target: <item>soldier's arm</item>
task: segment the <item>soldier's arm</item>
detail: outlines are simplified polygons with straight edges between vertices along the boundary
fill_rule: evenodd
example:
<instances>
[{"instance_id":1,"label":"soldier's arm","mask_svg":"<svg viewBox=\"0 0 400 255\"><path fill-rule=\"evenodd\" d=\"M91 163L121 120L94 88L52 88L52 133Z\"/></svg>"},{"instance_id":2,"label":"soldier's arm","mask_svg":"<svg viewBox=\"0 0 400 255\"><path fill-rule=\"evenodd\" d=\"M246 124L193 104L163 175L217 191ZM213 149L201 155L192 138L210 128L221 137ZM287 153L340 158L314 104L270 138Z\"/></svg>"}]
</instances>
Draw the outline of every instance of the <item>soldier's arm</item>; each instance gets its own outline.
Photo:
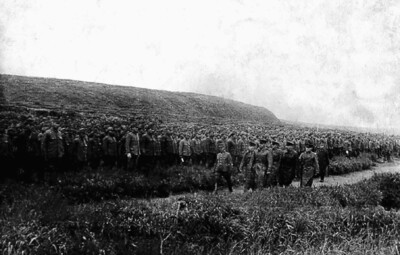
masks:
<instances>
[{"instance_id":1,"label":"soldier's arm","mask_svg":"<svg viewBox=\"0 0 400 255\"><path fill-rule=\"evenodd\" d=\"M303 158L302 160L303 153L301 153L298 159L298 163L300 171L302 170L303 164Z\"/></svg>"},{"instance_id":2,"label":"soldier's arm","mask_svg":"<svg viewBox=\"0 0 400 255\"><path fill-rule=\"evenodd\" d=\"M221 155L219 152L217 155L217 159L215 164L214 165L213 169L213 173L216 173L217 168L218 164L218 163L220 160Z\"/></svg>"},{"instance_id":3,"label":"soldier's arm","mask_svg":"<svg viewBox=\"0 0 400 255\"><path fill-rule=\"evenodd\" d=\"M243 167L245 160L246 153L245 153L242 158L239 168L239 172L241 172L243 169Z\"/></svg>"},{"instance_id":4,"label":"soldier's arm","mask_svg":"<svg viewBox=\"0 0 400 255\"><path fill-rule=\"evenodd\" d=\"M131 134L129 134L126 136L125 147L125 151L127 154L130 153L130 147L131 139L133 138Z\"/></svg>"},{"instance_id":5,"label":"soldier's arm","mask_svg":"<svg viewBox=\"0 0 400 255\"><path fill-rule=\"evenodd\" d=\"M272 169L273 161L273 156L271 151L268 151L267 160L268 158L268 167L267 171L271 170Z\"/></svg>"},{"instance_id":6,"label":"soldier's arm","mask_svg":"<svg viewBox=\"0 0 400 255\"><path fill-rule=\"evenodd\" d=\"M329 165L330 164L329 153L326 149L326 155L327 165Z\"/></svg>"},{"instance_id":7,"label":"soldier's arm","mask_svg":"<svg viewBox=\"0 0 400 255\"><path fill-rule=\"evenodd\" d=\"M179 144L179 150L178 148L179 152L179 156L182 156L183 146L183 141L180 141Z\"/></svg>"},{"instance_id":8,"label":"soldier's arm","mask_svg":"<svg viewBox=\"0 0 400 255\"><path fill-rule=\"evenodd\" d=\"M319 167L318 158L317 154L314 154L315 169L316 174L319 174Z\"/></svg>"},{"instance_id":9,"label":"soldier's arm","mask_svg":"<svg viewBox=\"0 0 400 255\"><path fill-rule=\"evenodd\" d=\"M233 166L233 162L232 157L230 153L228 153L228 158L227 156L228 164L231 168Z\"/></svg>"}]
</instances>

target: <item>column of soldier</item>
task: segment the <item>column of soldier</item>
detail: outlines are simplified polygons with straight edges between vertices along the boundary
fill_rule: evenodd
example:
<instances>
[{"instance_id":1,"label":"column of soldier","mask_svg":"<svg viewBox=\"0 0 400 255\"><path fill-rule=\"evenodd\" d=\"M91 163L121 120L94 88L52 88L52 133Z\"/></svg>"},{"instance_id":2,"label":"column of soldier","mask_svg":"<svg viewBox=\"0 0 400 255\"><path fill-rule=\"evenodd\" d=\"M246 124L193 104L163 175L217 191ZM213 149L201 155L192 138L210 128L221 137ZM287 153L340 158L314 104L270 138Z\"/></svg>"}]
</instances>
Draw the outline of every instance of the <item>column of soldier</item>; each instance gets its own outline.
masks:
<instances>
[{"instance_id":1,"label":"column of soldier","mask_svg":"<svg viewBox=\"0 0 400 255\"><path fill-rule=\"evenodd\" d=\"M63 134L58 124L53 123L51 128L34 132L31 126L20 125L15 128L1 128L0 160L8 169L1 172L1 179L20 177L27 181L34 179L42 180L47 172L80 171L84 169L97 170L101 169L106 171L121 169L149 174L154 168L167 167L175 165L201 165L215 171L217 179L223 177L227 180L230 191L232 188L230 177L234 170L243 172L246 180L245 190L253 190L260 187L289 186L295 177L300 178L301 186L311 186L313 177L318 173L323 182L330 157L340 155L357 158L363 151L373 153L389 161L392 155L399 155L399 142L392 137L372 134L336 133L329 131L314 132L309 130L288 128L279 131L265 129L258 127L253 129L245 125L229 126L215 131L213 126L197 131L188 130L180 132L166 127L155 132L152 128L137 129L134 125L124 128L117 136L114 127L108 127L102 136L97 132L88 133L86 129L80 128L74 133Z\"/></svg>"}]
</instances>

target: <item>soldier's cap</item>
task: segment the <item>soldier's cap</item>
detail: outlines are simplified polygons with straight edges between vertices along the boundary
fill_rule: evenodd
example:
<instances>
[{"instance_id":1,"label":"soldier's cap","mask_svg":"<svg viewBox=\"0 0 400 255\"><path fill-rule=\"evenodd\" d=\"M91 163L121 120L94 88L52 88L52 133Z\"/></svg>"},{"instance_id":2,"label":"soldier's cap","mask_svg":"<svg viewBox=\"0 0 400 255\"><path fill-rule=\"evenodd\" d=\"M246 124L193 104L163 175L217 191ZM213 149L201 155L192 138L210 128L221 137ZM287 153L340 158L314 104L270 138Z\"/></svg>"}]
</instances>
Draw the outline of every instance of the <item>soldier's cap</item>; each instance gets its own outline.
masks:
<instances>
[{"instance_id":1,"label":"soldier's cap","mask_svg":"<svg viewBox=\"0 0 400 255\"><path fill-rule=\"evenodd\" d=\"M286 146L294 146L294 143L289 141L286 143Z\"/></svg>"},{"instance_id":2,"label":"soldier's cap","mask_svg":"<svg viewBox=\"0 0 400 255\"><path fill-rule=\"evenodd\" d=\"M267 140L263 139L258 140L260 141L260 144L266 144L267 142Z\"/></svg>"},{"instance_id":3,"label":"soldier's cap","mask_svg":"<svg viewBox=\"0 0 400 255\"><path fill-rule=\"evenodd\" d=\"M80 128L79 131L80 133L84 133L85 131L85 129L84 128Z\"/></svg>"},{"instance_id":4,"label":"soldier's cap","mask_svg":"<svg viewBox=\"0 0 400 255\"><path fill-rule=\"evenodd\" d=\"M313 146L312 142L308 140L308 141L305 142L305 146L308 148L312 148Z\"/></svg>"},{"instance_id":5,"label":"soldier's cap","mask_svg":"<svg viewBox=\"0 0 400 255\"><path fill-rule=\"evenodd\" d=\"M249 141L249 146L256 146L256 143L253 141Z\"/></svg>"},{"instance_id":6,"label":"soldier's cap","mask_svg":"<svg viewBox=\"0 0 400 255\"><path fill-rule=\"evenodd\" d=\"M231 137L235 135L235 133L233 132L231 132L228 137Z\"/></svg>"},{"instance_id":7,"label":"soldier's cap","mask_svg":"<svg viewBox=\"0 0 400 255\"><path fill-rule=\"evenodd\" d=\"M107 130L107 132L112 131L113 131L113 127L108 127Z\"/></svg>"},{"instance_id":8,"label":"soldier's cap","mask_svg":"<svg viewBox=\"0 0 400 255\"><path fill-rule=\"evenodd\" d=\"M280 145L280 143L276 141L274 141L273 140L272 145Z\"/></svg>"}]
</instances>

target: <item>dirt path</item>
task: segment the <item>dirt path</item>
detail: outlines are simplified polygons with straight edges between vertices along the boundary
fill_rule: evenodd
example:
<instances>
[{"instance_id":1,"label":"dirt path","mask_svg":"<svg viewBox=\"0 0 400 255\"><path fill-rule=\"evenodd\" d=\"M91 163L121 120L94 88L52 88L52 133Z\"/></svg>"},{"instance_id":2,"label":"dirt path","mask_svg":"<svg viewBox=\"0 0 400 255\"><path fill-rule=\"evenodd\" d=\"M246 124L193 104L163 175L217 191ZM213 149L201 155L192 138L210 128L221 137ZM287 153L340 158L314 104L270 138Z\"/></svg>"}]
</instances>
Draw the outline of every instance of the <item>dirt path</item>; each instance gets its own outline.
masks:
<instances>
[{"instance_id":1,"label":"dirt path","mask_svg":"<svg viewBox=\"0 0 400 255\"><path fill-rule=\"evenodd\" d=\"M319 178L314 180L314 186L327 185L337 185L350 184L358 182L364 179L370 178L376 173L400 173L400 160L396 159L394 162L386 163L377 163L377 165L370 170L361 171L338 176L332 176L326 177L324 183L319 183ZM299 186L299 182L295 182L293 186Z\"/></svg>"},{"instance_id":2,"label":"dirt path","mask_svg":"<svg viewBox=\"0 0 400 255\"><path fill-rule=\"evenodd\" d=\"M331 186L356 183L364 179L370 178L376 173L400 173L400 159L395 159L394 162L386 163L377 163L377 165L370 170L366 170L358 172L349 173L344 175L336 176L330 175L332 176L325 177L325 181L323 183L319 182L319 178L314 178L313 186L320 186L324 185ZM239 193L243 192L243 187L237 187L234 189L234 193ZM295 187L299 187L301 182L296 181L291 184Z\"/></svg>"},{"instance_id":3,"label":"dirt path","mask_svg":"<svg viewBox=\"0 0 400 255\"><path fill-rule=\"evenodd\" d=\"M315 178L314 181L313 186L319 186L324 185L331 186L356 183L364 179L370 178L376 173L400 173L400 159L395 159L394 162L388 163L377 163L377 165L370 170L361 171L338 176L331 176L325 177L325 181L322 183L319 182L319 178ZM151 200L166 200L187 195L194 195L197 193L188 193L184 194L171 195L169 198L156 198ZM234 193L238 194L243 193L243 186L234 188L233 194ZM223 193L227 194L229 193L226 187L224 187L223 190L219 191L219 194ZM292 184L295 187L299 187L300 183L297 181Z\"/></svg>"}]
</instances>

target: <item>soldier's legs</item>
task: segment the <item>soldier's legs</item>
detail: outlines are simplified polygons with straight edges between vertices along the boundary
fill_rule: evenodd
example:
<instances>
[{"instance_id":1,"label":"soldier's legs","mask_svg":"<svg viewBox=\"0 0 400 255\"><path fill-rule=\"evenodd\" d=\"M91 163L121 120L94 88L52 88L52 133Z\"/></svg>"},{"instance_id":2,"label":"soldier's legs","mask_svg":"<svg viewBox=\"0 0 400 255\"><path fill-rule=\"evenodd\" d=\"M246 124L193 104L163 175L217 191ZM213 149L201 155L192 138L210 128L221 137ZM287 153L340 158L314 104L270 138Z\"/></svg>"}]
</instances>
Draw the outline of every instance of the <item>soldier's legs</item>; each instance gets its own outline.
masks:
<instances>
[{"instance_id":1,"label":"soldier's legs","mask_svg":"<svg viewBox=\"0 0 400 255\"><path fill-rule=\"evenodd\" d=\"M302 187L311 187L313 182L314 173L314 169L310 168L305 168L307 169L303 169L301 178L300 185Z\"/></svg>"},{"instance_id":2,"label":"soldier's legs","mask_svg":"<svg viewBox=\"0 0 400 255\"><path fill-rule=\"evenodd\" d=\"M305 187L311 187L313 183L313 178L311 178L306 182Z\"/></svg>"},{"instance_id":3,"label":"soldier's legs","mask_svg":"<svg viewBox=\"0 0 400 255\"><path fill-rule=\"evenodd\" d=\"M268 187L273 187L277 186L278 182L277 178L277 174L276 172L272 172L267 174L266 175L266 182L265 186Z\"/></svg>"},{"instance_id":4,"label":"soldier's legs","mask_svg":"<svg viewBox=\"0 0 400 255\"><path fill-rule=\"evenodd\" d=\"M245 184L244 187L244 192L246 192L250 189L254 190L256 187L255 177L255 173L247 173L245 178L246 178Z\"/></svg>"},{"instance_id":5,"label":"soldier's legs","mask_svg":"<svg viewBox=\"0 0 400 255\"><path fill-rule=\"evenodd\" d=\"M224 174L223 172L223 175L227 183L229 191L232 192L233 192L233 187L231 179L231 174L229 172L225 172Z\"/></svg>"},{"instance_id":6,"label":"soldier's legs","mask_svg":"<svg viewBox=\"0 0 400 255\"><path fill-rule=\"evenodd\" d=\"M326 173L327 166L321 165L320 168L320 181L323 182L325 177Z\"/></svg>"},{"instance_id":7,"label":"soldier's legs","mask_svg":"<svg viewBox=\"0 0 400 255\"><path fill-rule=\"evenodd\" d=\"M197 165L197 155L196 154L192 154L191 157L192 163L193 165Z\"/></svg>"},{"instance_id":8,"label":"soldier's legs","mask_svg":"<svg viewBox=\"0 0 400 255\"><path fill-rule=\"evenodd\" d=\"M131 171L129 172L135 171L136 159L136 155L133 155L132 153L131 158L127 158L127 171Z\"/></svg>"}]
</instances>

